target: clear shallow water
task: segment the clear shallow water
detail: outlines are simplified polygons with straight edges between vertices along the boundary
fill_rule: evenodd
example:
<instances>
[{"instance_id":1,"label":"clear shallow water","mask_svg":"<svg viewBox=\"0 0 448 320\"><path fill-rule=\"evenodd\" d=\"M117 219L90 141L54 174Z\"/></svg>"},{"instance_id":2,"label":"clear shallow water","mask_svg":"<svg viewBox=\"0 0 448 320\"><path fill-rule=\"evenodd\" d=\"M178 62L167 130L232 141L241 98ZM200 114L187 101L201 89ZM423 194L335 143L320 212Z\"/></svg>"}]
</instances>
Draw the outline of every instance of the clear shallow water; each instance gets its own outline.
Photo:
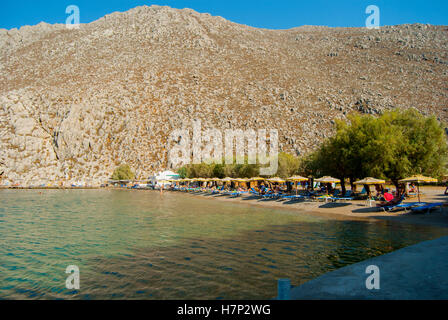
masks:
<instances>
[{"instance_id":1,"label":"clear shallow water","mask_svg":"<svg viewBox=\"0 0 448 320\"><path fill-rule=\"evenodd\" d=\"M30 190L1 190L0 195L0 298L7 299L268 299L276 297L276 283L279 278L290 278L293 285L298 285L329 271L426 240L448 235L448 230L434 227L405 225L384 221L369 222L333 220L301 214L296 211L269 209L192 197L181 194L165 193L162 197L158 193L103 190L38 191ZM65 289L65 270L68 265L76 265L80 268L81 288L78 292Z\"/></svg>"}]
</instances>

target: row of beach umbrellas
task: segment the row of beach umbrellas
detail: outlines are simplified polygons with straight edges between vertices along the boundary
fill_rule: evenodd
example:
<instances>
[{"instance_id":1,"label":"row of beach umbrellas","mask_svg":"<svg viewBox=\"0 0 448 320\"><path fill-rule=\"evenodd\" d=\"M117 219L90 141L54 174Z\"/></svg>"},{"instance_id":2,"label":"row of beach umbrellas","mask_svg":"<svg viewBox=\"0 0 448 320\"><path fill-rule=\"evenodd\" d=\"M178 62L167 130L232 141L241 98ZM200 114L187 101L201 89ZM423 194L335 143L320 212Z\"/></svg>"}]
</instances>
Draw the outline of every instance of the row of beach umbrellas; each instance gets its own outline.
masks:
<instances>
[{"instance_id":1,"label":"row of beach umbrellas","mask_svg":"<svg viewBox=\"0 0 448 320\"><path fill-rule=\"evenodd\" d=\"M173 180L168 180L165 182L233 182L247 182L266 181L272 183L284 183L288 181L297 183L307 181L310 179L305 177L299 176L293 176L288 178L284 179L277 177L272 178L268 178L256 177L248 179L242 178L233 178L227 177L223 179L215 178L201 178ZM438 180L434 178L421 175L416 175L411 177L406 178L399 181L401 183L417 183L418 195L419 203L420 201L420 196L419 183L426 183L437 182ZM378 179L370 177L354 182L354 183L358 185L375 185L386 184L386 181L382 179ZM330 183L341 183L340 179L334 178L329 176L325 176L314 181L325 184Z\"/></svg>"},{"instance_id":2,"label":"row of beach umbrellas","mask_svg":"<svg viewBox=\"0 0 448 320\"><path fill-rule=\"evenodd\" d=\"M305 177L299 176L295 176L284 179L278 177L270 178L255 177L253 178L233 178L227 177L222 179L218 178L195 178L191 179L187 178L178 180L165 180L168 182L211 182L215 181L220 182L232 182L230 181L243 182L266 181L273 183L284 183L288 181L293 182L300 182L307 181L310 179ZM412 183L437 182L438 180L434 178L417 175L398 181L401 183ZM379 179L368 177L353 183L363 185L373 185L384 184L387 182L383 179ZM328 176L326 176L315 180L316 182L325 183L341 183L340 179L335 178Z\"/></svg>"},{"instance_id":3,"label":"row of beach umbrellas","mask_svg":"<svg viewBox=\"0 0 448 320\"><path fill-rule=\"evenodd\" d=\"M287 181L299 182L302 181L308 181L309 179L307 178L298 176L294 176L286 179L278 178L280 177L268 178L257 177L251 178L233 178L227 177L222 179L216 178L195 178L191 179L187 178L178 180L165 180L168 182L214 182L212 181L220 182L246 182L265 181L273 183L284 183Z\"/></svg>"}]
</instances>

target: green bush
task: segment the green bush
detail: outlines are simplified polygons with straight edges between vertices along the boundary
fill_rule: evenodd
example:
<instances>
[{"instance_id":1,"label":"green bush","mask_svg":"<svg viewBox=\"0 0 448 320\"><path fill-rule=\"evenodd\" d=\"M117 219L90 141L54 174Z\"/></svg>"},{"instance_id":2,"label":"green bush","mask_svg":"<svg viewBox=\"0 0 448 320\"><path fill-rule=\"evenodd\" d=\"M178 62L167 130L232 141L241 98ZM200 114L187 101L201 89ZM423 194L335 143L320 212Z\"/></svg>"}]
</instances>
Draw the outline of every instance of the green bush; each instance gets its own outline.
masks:
<instances>
[{"instance_id":1,"label":"green bush","mask_svg":"<svg viewBox=\"0 0 448 320\"><path fill-rule=\"evenodd\" d=\"M135 174L134 174L128 164L123 164L116 168L112 176L112 180L132 180L135 178Z\"/></svg>"}]
</instances>

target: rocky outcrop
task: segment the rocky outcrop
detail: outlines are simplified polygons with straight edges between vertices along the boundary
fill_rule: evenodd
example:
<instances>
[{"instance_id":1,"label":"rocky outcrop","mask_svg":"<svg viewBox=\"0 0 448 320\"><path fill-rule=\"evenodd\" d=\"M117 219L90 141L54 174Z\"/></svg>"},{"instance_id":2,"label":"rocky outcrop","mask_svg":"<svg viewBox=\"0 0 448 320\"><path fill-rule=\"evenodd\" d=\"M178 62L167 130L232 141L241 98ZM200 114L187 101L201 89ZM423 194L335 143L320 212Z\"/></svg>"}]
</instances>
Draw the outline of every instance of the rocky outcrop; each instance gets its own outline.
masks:
<instances>
[{"instance_id":1,"label":"rocky outcrop","mask_svg":"<svg viewBox=\"0 0 448 320\"><path fill-rule=\"evenodd\" d=\"M442 120L447 120L448 94L448 30L446 26L410 25L383 27L378 30L351 28L302 27L281 31L251 28L187 9L182 10L153 6L136 8L124 13L114 13L92 23L83 25L79 30L70 30L61 25L41 24L16 30L0 30L0 163L1 183L20 183L24 185L62 182L69 184L79 181L94 185L105 182L119 163L127 162L141 179L167 166L168 135L175 129L191 128L193 120L201 120L204 127L222 129L279 129L280 150L302 154L314 148L331 133L334 119L343 119L351 112L377 114L393 108L416 108L427 114L435 114Z\"/></svg>"}]
</instances>

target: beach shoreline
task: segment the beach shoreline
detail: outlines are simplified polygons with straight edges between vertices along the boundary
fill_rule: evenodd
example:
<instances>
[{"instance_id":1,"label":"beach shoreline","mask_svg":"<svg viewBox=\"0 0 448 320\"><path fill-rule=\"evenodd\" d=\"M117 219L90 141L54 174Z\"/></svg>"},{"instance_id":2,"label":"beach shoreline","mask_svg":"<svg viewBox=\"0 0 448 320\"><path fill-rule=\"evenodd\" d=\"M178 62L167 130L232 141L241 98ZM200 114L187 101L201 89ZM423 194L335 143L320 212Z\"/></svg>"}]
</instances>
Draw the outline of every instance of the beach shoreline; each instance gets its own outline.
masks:
<instances>
[{"instance_id":1,"label":"beach shoreline","mask_svg":"<svg viewBox=\"0 0 448 320\"><path fill-rule=\"evenodd\" d=\"M343 220L378 220L395 221L401 223L406 223L433 226L448 228L448 202L439 210L432 211L428 214L415 214L408 211L385 212L376 208L376 206L369 207L364 200L357 200L346 202L298 201L294 201L270 199L260 199L255 196L248 194L244 194L237 197L228 195L218 194L214 195L206 192L186 192L165 190L163 194L167 193L209 200L236 203L254 207L267 208L283 210L332 219ZM118 190L132 192L153 192L160 193L160 190L136 189L132 189L117 187L7 187L0 187L0 190L38 190L42 191L49 190ZM422 187L422 202L446 202L447 196L444 195L445 187L427 187ZM415 198L404 202L409 202L416 201Z\"/></svg>"}]
</instances>

